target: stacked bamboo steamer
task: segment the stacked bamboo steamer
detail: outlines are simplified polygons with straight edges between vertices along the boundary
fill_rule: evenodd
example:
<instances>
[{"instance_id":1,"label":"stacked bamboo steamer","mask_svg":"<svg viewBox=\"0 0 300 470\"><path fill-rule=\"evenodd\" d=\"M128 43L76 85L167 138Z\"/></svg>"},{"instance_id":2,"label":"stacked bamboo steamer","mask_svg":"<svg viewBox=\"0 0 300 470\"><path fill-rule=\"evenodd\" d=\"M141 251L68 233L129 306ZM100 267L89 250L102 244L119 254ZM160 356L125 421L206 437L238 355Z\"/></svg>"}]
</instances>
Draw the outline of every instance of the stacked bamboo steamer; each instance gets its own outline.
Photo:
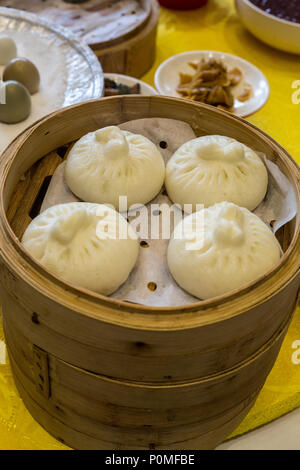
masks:
<instances>
[{"instance_id":1,"label":"stacked bamboo steamer","mask_svg":"<svg viewBox=\"0 0 300 470\"><path fill-rule=\"evenodd\" d=\"M275 361L296 305L300 283L299 260L300 238L299 233L300 175L296 163L275 141L249 123L227 113L202 104L158 96L122 96L89 102L60 111L46 118L20 136L3 155L0 168L0 287L6 338L15 380L25 404L36 419L56 438L77 449L210 449L218 445L241 421L253 404ZM34 261L23 249L19 240L43 198L45 181L49 181L69 143L76 140L86 133L107 125L116 125L129 120L150 117L179 119L191 125L197 135L221 133L237 139L261 152L277 164L293 186L298 201L298 216L280 231L279 237L284 253L278 266L251 285L220 298L181 307L165 308L152 308L104 297L67 284Z\"/></svg>"},{"instance_id":2,"label":"stacked bamboo steamer","mask_svg":"<svg viewBox=\"0 0 300 470\"><path fill-rule=\"evenodd\" d=\"M81 3L63 0L15 0L2 0L1 6L8 7L31 12L71 31L86 42L93 50L98 57L105 72L121 73L138 78L145 74L152 66L155 59L156 35L159 13L159 8L156 0L88 0Z\"/></svg>"}]
</instances>

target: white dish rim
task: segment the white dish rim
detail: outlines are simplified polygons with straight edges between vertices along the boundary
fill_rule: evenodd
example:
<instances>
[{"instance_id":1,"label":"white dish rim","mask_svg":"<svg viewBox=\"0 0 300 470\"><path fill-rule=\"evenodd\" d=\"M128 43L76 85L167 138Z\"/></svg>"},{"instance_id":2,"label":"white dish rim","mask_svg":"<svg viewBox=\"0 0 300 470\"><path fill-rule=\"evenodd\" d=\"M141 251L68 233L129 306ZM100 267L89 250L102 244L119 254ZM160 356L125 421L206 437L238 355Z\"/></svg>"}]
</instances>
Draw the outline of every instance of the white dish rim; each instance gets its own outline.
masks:
<instances>
[{"instance_id":1,"label":"white dish rim","mask_svg":"<svg viewBox=\"0 0 300 470\"><path fill-rule=\"evenodd\" d=\"M120 81L124 78L132 80L132 82L142 84L140 85L147 87L149 90L150 88L153 95L158 95L159 93L156 89L147 83L141 80L134 77L128 75L110 72L105 72L104 74L104 78L109 78L113 79L113 77L121 78L120 79ZM146 94L142 93L140 93L144 95Z\"/></svg>"}]
</instances>

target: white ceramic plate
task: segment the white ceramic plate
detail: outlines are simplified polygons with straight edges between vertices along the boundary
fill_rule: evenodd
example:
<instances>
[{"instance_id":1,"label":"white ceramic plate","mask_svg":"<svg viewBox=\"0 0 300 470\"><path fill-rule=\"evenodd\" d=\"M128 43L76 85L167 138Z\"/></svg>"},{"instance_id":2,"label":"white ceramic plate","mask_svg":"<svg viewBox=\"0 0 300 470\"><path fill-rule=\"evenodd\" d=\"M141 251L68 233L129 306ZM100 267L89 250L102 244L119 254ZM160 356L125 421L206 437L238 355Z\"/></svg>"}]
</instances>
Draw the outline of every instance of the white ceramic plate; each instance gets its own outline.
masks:
<instances>
[{"instance_id":1,"label":"white ceramic plate","mask_svg":"<svg viewBox=\"0 0 300 470\"><path fill-rule=\"evenodd\" d=\"M103 78L108 78L122 84L130 86L130 87L138 83L141 85L141 94L144 95L157 95L158 93L155 89L146 83L133 77L128 76L126 75L110 73L105 73Z\"/></svg>"},{"instance_id":2,"label":"white ceramic plate","mask_svg":"<svg viewBox=\"0 0 300 470\"><path fill-rule=\"evenodd\" d=\"M173 56L161 64L157 70L155 76L155 86L160 94L177 97L180 97L176 90L179 83L179 72L194 74L193 69L189 66L189 62L198 62L203 59L214 58L221 61L230 69L237 67L243 72L243 78L240 84L233 89L233 93L236 98L243 90L245 83L249 83L252 87L253 91L251 98L245 102L241 102L235 99L233 113L242 117L249 116L261 108L265 104L268 99L270 91L268 82L266 78L260 70L250 63L239 57L226 53L214 51L191 51Z\"/></svg>"}]
</instances>

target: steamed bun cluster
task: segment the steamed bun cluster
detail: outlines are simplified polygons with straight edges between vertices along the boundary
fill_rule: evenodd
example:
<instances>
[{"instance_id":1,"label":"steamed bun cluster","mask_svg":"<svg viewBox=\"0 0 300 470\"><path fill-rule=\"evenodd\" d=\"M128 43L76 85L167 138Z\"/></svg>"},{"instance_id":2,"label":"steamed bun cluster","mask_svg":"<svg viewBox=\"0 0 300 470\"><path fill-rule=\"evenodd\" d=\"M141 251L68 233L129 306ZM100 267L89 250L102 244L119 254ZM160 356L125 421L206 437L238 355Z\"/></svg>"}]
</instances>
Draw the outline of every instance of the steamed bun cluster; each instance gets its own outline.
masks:
<instances>
[{"instance_id":1,"label":"steamed bun cluster","mask_svg":"<svg viewBox=\"0 0 300 470\"><path fill-rule=\"evenodd\" d=\"M139 249L139 244L135 233L124 218L113 209L103 205L76 202L72 203L56 205L46 210L33 220L25 232L22 242L29 253L48 269L70 283L106 295L110 294L126 281L137 260Z\"/></svg>"},{"instance_id":2,"label":"steamed bun cluster","mask_svg":"<svg viewBox=\"0 0 300 470\"><path fill-rule=\"evenodd\" d=\"M168 162L166 170L166 189L171 200L175 203L180 204L182 208L186 205L191 205L190 209L186 207L186 212L195 212L197 204L202 204L207 207L219 202L228 201L251 210L255 209L265 197L268 184L268 175L264 164L258 155L248 147L231 138L217 135L209 135L194 139L184 144L179 148Z\"/></svg>"},{"instance_id":3,"label":"steamed bun cluster","mask_svg":"<svg viewBox=\"0 0 300 470\"><path fill-rule=\"evenodd\" d=\"M166 171L161 153L152 142L143 136L124 131L114 125L86 134L74 145L68 157L65 168L65 179L72 192L85 202L62 204L50 208L37 217L28 227L22 241L26 249L47 268L71 283L105 295L113 293L125 282L136 263L139 251L137 236L125 219L107 204L119 209L119 196L127 196L128 208L134 204L146 204L158 194L164 182L170 199L186 210L189 203L191 213L176 226L169 244L167 257L169 269L179 286L194 296L203 299L219 296L250 283L271 269L280 260L281 248L272 231L255 215L250 212L258 206L265 196L268 184L268 175L266 167L258 155L248 147L231 138L217 135L205 136L188 141L177 150L168 162ZM197 212L197 204L202 204L205 208Z\"/></svg>"},{"instance_id":4,"label":"steamed bun cluster","mask_svg":"<svg viewBox=\"0 0 300 470\"><path fill-rule=\"evenodd\" d=\"M146 204L158 194L164 182L165 174L165 167L162 155L154 144L146 137L122 130L114 125L90 133L81 138L73 147L68 157L65 170L66 181L72 192L81 199L88 202L112 204L115 208L119 208L119 196L127 196L128 207L134 204Z\"/></svg>"},{"instance_id":5,"label":"steamed bun cluster","mask_svg":"<svg viewBox=\"0 0 300 470\"><path fill-rule=\"evenodd\" d=\"M275 236L262 220L248 210L231 203L223 202L191 214L176 226L168 248L168 263L171 273L179 285L189 293L201 299L207 299L221 295L243 286L253 281L268 271L279 261L281 254L281 248Z\"/></svg>"}]
</instances>

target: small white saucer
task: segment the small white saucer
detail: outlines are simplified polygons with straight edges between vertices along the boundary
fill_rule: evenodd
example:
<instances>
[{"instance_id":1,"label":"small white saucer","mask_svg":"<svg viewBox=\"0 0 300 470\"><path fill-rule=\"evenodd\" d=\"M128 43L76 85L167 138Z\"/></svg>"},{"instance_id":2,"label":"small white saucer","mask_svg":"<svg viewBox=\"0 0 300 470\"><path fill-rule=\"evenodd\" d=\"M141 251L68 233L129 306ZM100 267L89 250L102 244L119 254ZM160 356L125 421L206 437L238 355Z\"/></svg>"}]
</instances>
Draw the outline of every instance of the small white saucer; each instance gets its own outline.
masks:
<instances>
[{"instance_id":1,"label":"small white saucer","mask_svg":"<svg viewBox=\"0 0 300 470\"><path fill-rule=\"evenodd\" d=\"M214 58L221 61L230 69L237 67L241 70L243 77L242 82L233 89L233 94L235 97L239 96L243 89L245 83L250 84L253 90L252 95L247 101L242 102L235 99L233 113L242 117L249 116L261 108L265 104L268 99L270 92L268 81L262 72L252 64L239 57L226 53L215 51L195 51L185 52L171 57L162 63L157 70L155 76L155 84L156 88L160 94L176 97L180 97L176 90L179 83L179 73L194 74L193 68L188 65L190 61L196 63L204 59Z\"/></svg>"}]
</instances>

